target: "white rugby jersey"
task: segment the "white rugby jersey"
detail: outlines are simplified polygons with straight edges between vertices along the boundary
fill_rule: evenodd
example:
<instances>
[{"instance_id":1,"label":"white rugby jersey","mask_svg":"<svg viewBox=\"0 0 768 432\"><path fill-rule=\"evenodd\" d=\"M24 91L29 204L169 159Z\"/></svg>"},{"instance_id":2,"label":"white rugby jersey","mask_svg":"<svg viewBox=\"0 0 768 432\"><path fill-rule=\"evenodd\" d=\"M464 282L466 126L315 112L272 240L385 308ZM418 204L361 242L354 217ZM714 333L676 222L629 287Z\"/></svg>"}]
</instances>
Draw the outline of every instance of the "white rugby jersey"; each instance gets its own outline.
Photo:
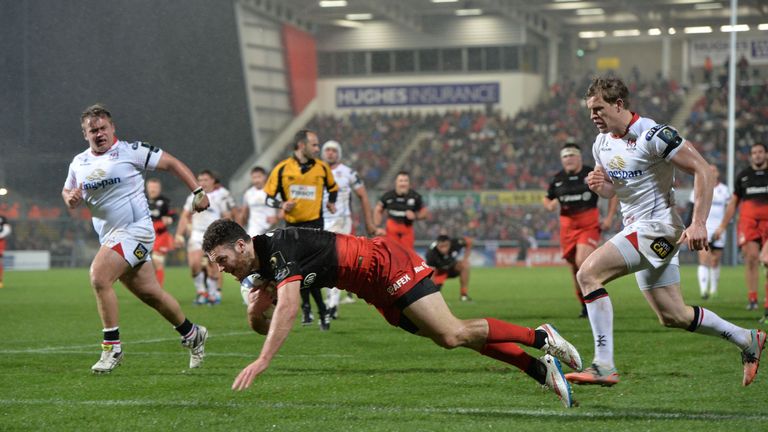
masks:
<instances>
[{"instance_id":1,"label":"white rugby jersey","mask_svg":"<svg viewBox=\"0 0 768 432\"><path fill-rule=\"evenodd\" d=\"M106 152L100 155L93 154L90 148L75 156L70 165L64 188L69 189L81 188L84 200L92 215L92 223L101 243L115 230L123 229L130 225L138 223L145 224L152 232L152 224L147 201L144 191L145 185L142 173L147 170L155 170L163 152L158 148L142 142L128 142L117 140Z\"/></svg>"},{"instance_id":2,"label":"white rugby jersey","mask_svg":"<svg viewBox=\"0 0 768 432\"><path fill-rule=\"evenodd\" d=\"M191 221L191 232L204 233L210 224L224 216L224 214L230 212L235 205L235 203L229 191L225 187L220 187L207 194L210 206L206 210L199 212L195 212L193 205L194 193L188 196L183 209L188 211L192 214Z\"/></svg>"},{"instance_id":3,"label":"white rugby jersey","mask_svg":"<svg viewBox=\"0 0 768 432\"><path fill-rule=\"evenodd\" d=\"M724 217L726 208L731 197L731 193L726 185L721 182L714 187L713 194L712 203L707 221L706 222L706 227L709 234L713 233L718 228ZM692 189L689 200L692 204L694 201L694 192Z\"/></svg>"},{"instance_id":4,"label":"white rugby jersey","mask_svg":"<svg viewBox=\"0 0 768 432\"><path fill-rule=\"evenodd\" d=\"M277 209L270 207L266 205L266 192L262 189L258 189L254 186L250 186L243 195L243 202L248 208L249 212L249 216L247 224L247 231L250 236L254 236L263 234L270 229L271 225L266 218L277 216Z\"/></svg>"},{"instance_id":5,"label":"white rugby jersey","mask_svg":"<svg viewBox=\"0 0 768 432\"><path fill-rule=\"evenodd\" d=\"M365 185L362 180L354 169L341 163L331 170L339 188L336 203L336 213L324 212L323 219L347 218L351 218L352 191ZM328 193L325 189L323 199L323 209L328 201Z\"/></svg>"},{"instance_id":6,"label":"white rugby jersey","mask_svg":"<svg viewBox=\"0 0 768 432\"><path fill-rule=\"evenodd\" d=\"M613 183L616 194L620 202L625 226L639 220L656 221L671 224L682 225L682 221L675 210L673 183L674 179L674 167L670 160L682 147L682 140L674 129L666 125L661 125L650 119L635 114L623 137L617 137L609 133L600 133L593 144L593 155L597 165L601 165Z\"/></svg>"}]
</instances>

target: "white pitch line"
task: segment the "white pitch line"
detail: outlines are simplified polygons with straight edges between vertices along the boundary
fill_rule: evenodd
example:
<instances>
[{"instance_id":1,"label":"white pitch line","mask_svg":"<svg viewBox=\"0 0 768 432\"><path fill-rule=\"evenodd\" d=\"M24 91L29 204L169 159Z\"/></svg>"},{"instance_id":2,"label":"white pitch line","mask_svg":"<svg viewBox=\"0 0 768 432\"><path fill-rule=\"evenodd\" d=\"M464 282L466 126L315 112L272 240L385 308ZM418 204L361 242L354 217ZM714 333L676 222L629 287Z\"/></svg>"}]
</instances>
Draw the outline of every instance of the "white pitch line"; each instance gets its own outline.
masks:
<instances>
[{"instance_id":1,"label":"white pitch line","mask_svg":"<svg viewBox=\"0 0 768 432\"><path fill-rule=\"evenodd\" d=\"M34 348L15 350L6 350L0 351L0 353L14 353L18 354L23 353L35 353L56 352L60 350L72 350L92 348L99 345L97 342L85 345L74 345L48 346L40 348ZM179 341L179 336L173 337L138 340L129 340L125 341L127 345L144 344ZM248 332L241 331L237 332L217 333L212 333L213 338L248 335L255 334L254 332Z\"/></svg>"},{"instance_id":2,"label":"white pitch line","mask_svg":"<svg viewBox=\"0 0 768 432\"><path fill-rule=\"evenodd\" d=\"M31 354L54 355L94 355L95 350L63 350L59 349L55 350L42 350L0 350L0 354ZM354 357L353 355L341 354L335 354L320 353L316 354L292 354L288 355L282 354L277 354L276 357L282 357L280 356L295 358L293 357L325 358L350 358ZM255 346L255 351L251 353L215 352L207 352L205 357L237 357L254 358L259 356ZM166 356L174 353L164 352L141 352L131 351L126 353L129 357L140 356ZM181 350L178 353L183 354Z\"/></svg>"},{"instance_id":3,"label":"white pitch line","mask_svg":"<svg viewBox=\"0 0 768 432\"><path fill-rule=\"evenodd\" d=\"M353 410L357 413L364 411L379 413L384 412L400 413L405 412L417 413L503 415L522 417L551 417L597 419L620 419L693 420L702 421L733 420L768 421L768 415L737 413L709 413L673 412L604 410L591 412L585 412L578 409L569 410L482 408L450 407L437 408L427 407L359 405L356 406L329 404L273 403L250 401L246 403L230 402L148 400L75 400L53 399L0 399L0 405L12 406L17 405L38 406L42 405L85 406L122 406L188 408L232 408L251 409L257 406L272 409L332 409L344 411Z\"/></svg>"}]
</instances>

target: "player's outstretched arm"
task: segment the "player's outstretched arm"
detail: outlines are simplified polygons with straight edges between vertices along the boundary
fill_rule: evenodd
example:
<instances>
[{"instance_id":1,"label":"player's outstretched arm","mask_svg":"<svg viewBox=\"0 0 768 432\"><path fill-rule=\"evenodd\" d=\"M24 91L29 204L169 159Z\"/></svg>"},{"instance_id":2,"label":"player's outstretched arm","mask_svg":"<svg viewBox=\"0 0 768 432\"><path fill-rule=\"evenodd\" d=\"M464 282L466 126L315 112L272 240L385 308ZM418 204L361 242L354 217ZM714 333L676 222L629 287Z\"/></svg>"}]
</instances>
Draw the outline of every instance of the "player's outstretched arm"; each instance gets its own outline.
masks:
<instances>
[{"instance_id":1,"label":"player's outstretched arm","mask_svg":"<svg viewBox=\"0 0 768 432\"><path fill-rule=\"evenodd\" d=\"M301 280L286 283L277 289L278 301L271 319L268 332L259 357L240 372L233 383L232 389L238 391L248 388L257 376L267 369L272 359L285 341L292 328L298 311L300 300L299 292Z\"/></svg>"},{"instance_id":2,"label":"player's outstretched arm","mask_svg":"<svg viewBox=\"0 0 768 432\"><path fill-rule=\"evenodd\" d=\"M365 224L368 235L372 236L376 234L376 225L374 221L369 199L365 186L361 186L353 190L360 200Z\"/></svg>"},{"instance_id":3,"label":"player's outstretched arm","mask_svg":"<svg viewBox=\"0 0 768 432\"><path fill-rule=\"evenodd\" d=\"M373 214L373 221L376 228L375 235L384 235L385 231L382 226L383 221L384 209L384 205L379 201L374 209Z\"/></svg>"},{"instance_id":4,"label":"player's outstretched arm","mask_svg":"<svg viewBox=\"0 0 768 432\"><path fill-rule=\"evenodd\" d=\"M556 199L551 199L546 196L542 198L542 202L544 209L551 212L557 210L559 205L559 201Z\"/></svg>"},{"instance_id":5,"label":"player's outstretched arm","mask_svg":"<svg viewBox=\"0 0 768 432\"><path fill-rule=\"evenodd\" d=\"M188 166L167 152L163 152L159 162L158 161L157 169L168 171L178 178L196 195L193 204L195 211L201 211L209 208L209 201L207 196L198 185L196 178Z\"/></svg>"}]
</instances>

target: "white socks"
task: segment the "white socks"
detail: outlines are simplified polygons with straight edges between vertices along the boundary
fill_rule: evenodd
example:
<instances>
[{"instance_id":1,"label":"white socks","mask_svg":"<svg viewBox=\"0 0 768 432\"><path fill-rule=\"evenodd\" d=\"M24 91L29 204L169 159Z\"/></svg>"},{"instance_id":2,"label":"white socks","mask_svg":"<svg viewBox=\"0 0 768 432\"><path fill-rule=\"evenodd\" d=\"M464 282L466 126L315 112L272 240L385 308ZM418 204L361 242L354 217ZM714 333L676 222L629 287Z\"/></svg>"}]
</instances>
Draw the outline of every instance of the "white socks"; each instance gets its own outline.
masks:
<instances>
[{"instance_id":1,"label":"white socks","mask_svg":"<svg viewBox=\"0 0 768 432\"><path fill-rule=\"evenodd\" d=\"M697 269L697 273L700 290L701 297L705 297L708 296L708 292L710 279L710 268L706 266L702 265L698 265Z\"/></svg>"},{"instance_id":2,"label":"white socks","mask_svg":"<svg viewBox=\"0 0 768 432\"><path fill-rule=\"evenodd\" d=\"M328 288L326 304L327 303L327 308L338 307L340 301L341 291L340 289L333 287Z\"/></svg>"},{"instance_id":3,"label":"white socks","mask_svg":"<svg viewBox=\"0 0 768 432\"><path fill-rule=\"evenodd\" d=\"M614 368L613 349L613 310L611 301L605 289L601 288L585 296L585 303L587 308L589 321L592 329L595 347L594 362L601 366L610 368Z\"/></svg>"},{"instance_id":4,"label":"white socks","mask_svg":"<svg viewBox=\"0 0 768 432\"><path fill-rule=\"evenodd\" d=\"M707 335L720 337L733 343L743 349L749 346L751 339L751 331L740 327L723 319L713 312L707 309L698 306L694 306L694 320L687 330Z\"/></svg>"}]
</instances>

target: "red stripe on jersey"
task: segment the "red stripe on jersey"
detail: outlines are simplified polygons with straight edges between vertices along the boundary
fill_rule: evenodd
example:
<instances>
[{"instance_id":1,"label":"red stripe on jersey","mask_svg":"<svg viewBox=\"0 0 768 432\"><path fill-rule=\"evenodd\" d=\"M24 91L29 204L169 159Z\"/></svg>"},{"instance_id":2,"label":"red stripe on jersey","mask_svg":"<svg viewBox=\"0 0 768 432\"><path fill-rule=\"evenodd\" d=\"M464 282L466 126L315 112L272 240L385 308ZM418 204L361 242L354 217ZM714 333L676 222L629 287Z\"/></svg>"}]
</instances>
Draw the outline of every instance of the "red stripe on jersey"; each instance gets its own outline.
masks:
<instances>
[{"instance_id":1,"label":"red stripe on jersey","mask_svg":"<svg viewBox=\"0 0 768 432\"><path fill-rule=\"evenodd\" d=\"M280 282L276 287L276 289L278 289L290 282L296 281L300 281L304 278L300 275L295 275L290 277L289 277Z\"/></svg>"},{"instance_id":2,"label":"red stripe on jersey","mask_svg":"<svg viewBox=\"0 0 768 432\"><path fill-rule=\"evenodd\" d=\"M614 138L618 139L622 138L627 135L631 126L640 118L639 114L632 112L633 117L627 126L624 132L621 136L617 136L613 134L610 135Z\"/></svg>"},{"instance_id":3,"label":"red stripe on jersey","mask_svg":"<svg viewBox=\"0 0 768 432\"><path fill-rule=\"evenodd\" d=\"M636 250L639 250L638 243L637 232L633 232L626 236L625 237L633 246Z\"/></svg>"},{"instance_id":4,"label":"red stripe on jersey","mask_svg":"<svg viewBox=\"0 0 768 432\"><path fill-rule=\"evenodd\" d=\"M122 247L120 243L119 243L112 247L112 250L116 251L120 256L124 258L125 256Z\"/></svg>"}]
</instances>

